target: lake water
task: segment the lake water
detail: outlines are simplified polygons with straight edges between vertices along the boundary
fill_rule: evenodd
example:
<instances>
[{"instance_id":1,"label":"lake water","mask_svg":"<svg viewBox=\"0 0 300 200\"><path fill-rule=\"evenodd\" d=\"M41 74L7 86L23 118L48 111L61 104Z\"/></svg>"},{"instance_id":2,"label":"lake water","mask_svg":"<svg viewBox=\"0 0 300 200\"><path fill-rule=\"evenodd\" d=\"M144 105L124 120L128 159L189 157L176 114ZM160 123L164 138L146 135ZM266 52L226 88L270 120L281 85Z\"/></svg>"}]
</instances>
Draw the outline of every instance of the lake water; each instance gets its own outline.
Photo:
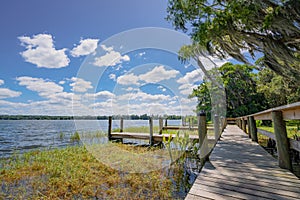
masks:
<instances>
[{"instance_id":1,"label":"lake water","mask_svg":"<svg viewBox=\"0 0 300 200\"><path fill-rule=\"evenodd\" d=\"M0 158L9 156L15 152L20 153L30 150L35 149L44 149L51 148L64 147L69 145L73 145L74 143L70 141L70 136L76 131L83 132L87 132L100 131L107 132L108 126L108 120L0 120ZM149 120L124 120L124 128L128 127L149 126ZM180 125L181 120L168 120L168 125ZM113 120L113 124L112 129L119 128L119 120ZM158 126L158 120L153 120L154 126Z\"/></svg>"}]
</instances>

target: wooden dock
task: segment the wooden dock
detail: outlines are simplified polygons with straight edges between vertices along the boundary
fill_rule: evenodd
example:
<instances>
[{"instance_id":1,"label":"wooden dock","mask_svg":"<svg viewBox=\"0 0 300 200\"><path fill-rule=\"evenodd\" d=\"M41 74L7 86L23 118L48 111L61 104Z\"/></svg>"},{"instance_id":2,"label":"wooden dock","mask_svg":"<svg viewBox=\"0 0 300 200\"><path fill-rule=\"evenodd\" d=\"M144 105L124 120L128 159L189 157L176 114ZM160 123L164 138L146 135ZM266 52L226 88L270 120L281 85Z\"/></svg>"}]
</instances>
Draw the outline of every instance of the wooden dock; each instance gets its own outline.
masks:
<instances>
[{"instance_id":1,"label":"wooden dock","mask_svg":"<svg viewBox=\"0 0 300 200\"><path fill-rule=\"evenodd\" d=\"M224 131L220 140L217 144L210 156L210 161L206 163L195 181L186 198L187 200L194 199L273 199L300 199L300 180L293 174L287 170L278 167L278 161L270 155L260 146L256 143L251 141L245 133L241 129L234 125L228 125Z\"/></svg>"},{"instance_id":2,"label":"wooden dock","mask_svg":"<svg viewBox=\"0 0 300 200\"><path fill-rule=\"evenodd\" d=\"M134 139L149 140L150 138L150 137L149 133L134 133L124 132L120 133L118 132L115 132L111 133L111 139ZM171 136L168 134L153 134L153 140L156 142L162 142L164 136L168 141L168 138ZM199 136L197 135L189 135L189 139L192 140L199 140ZM213 140L214 142L214 137L208 137L208 140ZM175 136L176 138L176 135L172 135L172 140Z\"/></svg>"}]
</instances>

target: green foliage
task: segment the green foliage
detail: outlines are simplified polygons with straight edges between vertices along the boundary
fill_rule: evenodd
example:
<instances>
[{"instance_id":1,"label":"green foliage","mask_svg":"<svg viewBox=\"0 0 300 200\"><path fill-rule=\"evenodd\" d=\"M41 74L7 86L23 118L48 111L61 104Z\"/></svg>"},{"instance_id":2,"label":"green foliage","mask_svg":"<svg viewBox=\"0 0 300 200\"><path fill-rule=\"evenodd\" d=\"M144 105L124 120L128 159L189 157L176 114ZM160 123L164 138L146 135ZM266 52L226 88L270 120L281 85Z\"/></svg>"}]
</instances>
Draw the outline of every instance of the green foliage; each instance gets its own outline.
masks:
<instances>
[{"instance_id":1,"label":"green foliage","mask_svg":"<svg viewBox=\"0 0 300 200\"><path fill-rule=\"evenodd\" d=\"M254 113L266 109L266 101L263 94L257 91L257 73L254 73L254 67L247 65L234 65L231 63L226 63L221 67L217 69L220 73L221 79L225 87L226 96L227 114L228 117L236 117ZM198 111L203 109L209 113L211 109L211 92L208 88L208 83L204 82L197 88L193 90L193 93L188 97L198 97L198 102L197 109Z\"/></svg>"},{"instance_id":2,"label":"green foliage","mask_svg":"<svg viewBox=\"0 0 300 200\"><path fill-rule=\"evenodd\" d=\"M227 98L227 115L230 117L234 117L243 116L249 114L255 113L264 109L265 109L265 101L264 97L262 93L257 92L257 83L256 85L257 74L253 72L254 68L252 66L244 65L234 65L230 63L226 63L221 67L219 69L225 87Z\"/></svg>"},{"instance_id":3,"label":"green foliage","mask_svg":"<svg viewBox=\"0 0 300 200\"><path fill-rule=\"evenodd\" d=\"M209 90L206 82L202 82L197 88L194 88L192 94L189 95L189 98L192 98L197 97L198 101L197 107L196 108L196 112L203 110L207 113L207 119L210 120L211 120L211 114L210 112L212 108L211 105L211 99L210 92Z\"/></svg>"},{"instance_id":4,"label":"green foliage","mask_svg":"<svg viewBox=\"0 0 300 200\"><path fill-rule=\"evenodd\" d=\"M70 138L71 142L79 142L80 140L80 136L79 132L76 131L73 135L72 134Z\"/></svg>"},{"instance_id":5,"label":"green foliage","mask_svg":"<svg viewBox=\"0 0 300 200\"><path fill-rule=\"evenodd\" d=\"M263 54L262 63L269 68L278 74L288 77L296 81L300 81L300 59L299 55L300 47L299 39L300 33L299 29L300 1L298 0L275 1L265 0L233 0L229 1L223 0L169 0L167 10L168 14L167 19L172 22L174 27L190 33L192 40L204 49L213 54L223 58L230 56L245 63L249 63L244 53L246 51L254 58L256 53Z\"/></svg>"},{"instance_id":6,"label":"green foliage","mask_svg":"<svg viewBox=\"0 0 300 200\"><path fill-rule=\"evenodd\" d=\"M283 77L276 74L270 70L266 68L263 68L258 74L258 78L257 82L258 88L258 92L263 93L266 99L267 99L268 107L270 108L288 104L300 101L300 85L294 82L289 79Z\"/></svg>"}]
</instances>

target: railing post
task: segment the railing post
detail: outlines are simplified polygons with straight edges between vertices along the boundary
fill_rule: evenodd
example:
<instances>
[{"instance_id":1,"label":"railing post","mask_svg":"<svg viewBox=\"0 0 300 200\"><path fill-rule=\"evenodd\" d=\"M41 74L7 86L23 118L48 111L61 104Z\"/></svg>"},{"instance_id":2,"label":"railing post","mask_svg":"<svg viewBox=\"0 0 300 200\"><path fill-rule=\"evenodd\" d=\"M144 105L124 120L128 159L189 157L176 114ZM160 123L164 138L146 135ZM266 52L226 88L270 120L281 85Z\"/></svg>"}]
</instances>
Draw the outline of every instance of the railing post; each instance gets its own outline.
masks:
<instances>
[{"instance_id":1,"label":"railing post","mask_svg":"<svg viewBox=\"0 0 300 200\"><path fill-rule=\"evenodd\" d=\"M278 156L279 167L287 169L291 171L292 171L292 167L291 160L289 154L289 141L287 135L286 127L285 123L283 119L283 116L281 111L272 111L272 118L274 125L274 130L276 141L277 146Z\"/></svg>"},{"instance_id":2,"label":"railing post","mask_svg":"<svg viewBox=\"0 0 300 200\"><path fill-rule=\"evenodd\" d=\"M159 133L161 136L163 129L163 119L161 118L159 118Z\"/></svg>"},{"instance_id":3,"label":"railing post","mask_svg":"<svg viewBox=\"0 0 300 200\"><path fill-rule=\"evenodd\" d=\"M248 133L249 138L251 138L251 134L250 129L251 128L250 125L250 117L247 117Z\"/></svg>"},{"instance_id":4,"label":"railing post","mask_svg":"<svg viewBox=\"0 0 300 200\"><path fill-rule=\"evenodd\" d=\"M182 122L182 126L185 126L184 121L185 120L183 116L182 116L181 120Z\"/></svg>"},{"instance_id":5,"label":"railing post","mask_svg":"<svg viewBox=\"0 0 300 200\"><path fill-rule=\"evenodd\" d=\"M222 117L222 133L224 131L227 125L227 118L222 116L221 119Z\"/></svg>"},{"instance_id":6,"label":"railing post","mask_svg":"<svg viewBox=\"0 0 300 200\"><path fill-rule=\"evenodd\" d=\"M154 142L153 137L153 121L152 117L149 117L149 123L150 131L150 135L149 142L150 146L153 146Z\"/></svg>"},{"instance_id":7,"label":"railing post","mask_svg":"<svg viewBox=\"0 0 300 200\"><path fill-rule=\"evenodd\" d=\"M201 111L197 116L198 120L198 131L199 139L200 157L200 161L202 165L208 160L208 150L207 133L206 119L206 115L205 111Z\"/></svg>"},{"instance_id":8,"label":"railing post","mask_svg":"<svg viewBox=\"0 0 300 200\"><path fill-rule=\"evenodd\" d=\"M191 118L189 118L189 130L191 130Z\"/></svg>"},{"instance_id":9,"label":"railing post","mask_svg":"<svg viewBox=\"0 0 300 200\"><path fill-rule=\"evenodd\" d=\"M167 117L166 116L165 123L165 127L169 126L168 125L167 121Z\"/></svg>"},{"instance_id":10,"label":"railing post","mask_svg":"<svg viewBox=\"0 0 300 200\"><path fill-rule=\"evenodd\" d=\"M246 121L243 117L242 120L242 130L246 133L247 133L246 126Z\"/></svg>"},{"instance_id":11,"label":"railing post","mask_svg":"<svg viewBox=\"0 0 300 200\"><path fill-rule=\"evenodd\" d=\"M122 134L123 130L123 118L121 118L120 121L120 131Z\"/></svg>"},{"instance_id":12,"label":"railing post","mask_svg":"<svg viewBox=\"0 0 300 200\"><path fill-rule=\"evenodd\" d=\"M112 133L112 116L109 116L108 121L108 140L110 141L112 138L111 131Z\"/></svg>"},{"instance_id":13,"label":"railing post","mask_svg":"<svg viewBox=\"0 0 300 200\"><path fill-rule=\"evenodd\" d=\"M220 125L219 116L216 114L214 117L214 130L215 140L218 141L220 136Z\"/></svg>"},{"instance_id":14,"label":"railing post","mask_svg":"<svg viewBox=\"0 0 300 200\"><path fill-rule=\"evenodd\" d=\"M251 115L249 119L250 125L250 132L252 141L258 142L257 131L256 123L254 117L252 116Z\"/></svg>"}]
</instances>

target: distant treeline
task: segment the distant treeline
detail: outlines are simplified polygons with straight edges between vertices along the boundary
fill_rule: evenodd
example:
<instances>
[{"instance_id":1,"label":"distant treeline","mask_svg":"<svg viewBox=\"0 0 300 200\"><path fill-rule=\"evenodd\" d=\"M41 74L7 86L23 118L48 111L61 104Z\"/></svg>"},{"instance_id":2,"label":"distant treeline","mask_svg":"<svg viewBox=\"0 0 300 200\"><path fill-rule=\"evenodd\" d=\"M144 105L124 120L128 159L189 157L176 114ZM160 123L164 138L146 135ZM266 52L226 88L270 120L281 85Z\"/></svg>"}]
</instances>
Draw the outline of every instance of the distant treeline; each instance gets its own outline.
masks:
<instances>
[{"instance_id":1,"label":"distant treeline","mask_svg":"<svg viewBox=\"0 0 300 200\"><path fill-rule=\"evenodd\" d=\"M107 120L109 116L56 116L38 115L0 115L0 120L74 120L72 119L81 120ZM122 119L141 120L145 120L149 119L150 116L146 115L148 114L145 114L141 115L115 115L113 117L112 115L113 119L117 119L124 118ZM172 120L181 119L181 116L173 115L169 115L171 116L165 116L162 118L166 118ZM157 119L161 116L156 115L150 117L154 117L152 118Z\"/></svg>"}]
</instances>

